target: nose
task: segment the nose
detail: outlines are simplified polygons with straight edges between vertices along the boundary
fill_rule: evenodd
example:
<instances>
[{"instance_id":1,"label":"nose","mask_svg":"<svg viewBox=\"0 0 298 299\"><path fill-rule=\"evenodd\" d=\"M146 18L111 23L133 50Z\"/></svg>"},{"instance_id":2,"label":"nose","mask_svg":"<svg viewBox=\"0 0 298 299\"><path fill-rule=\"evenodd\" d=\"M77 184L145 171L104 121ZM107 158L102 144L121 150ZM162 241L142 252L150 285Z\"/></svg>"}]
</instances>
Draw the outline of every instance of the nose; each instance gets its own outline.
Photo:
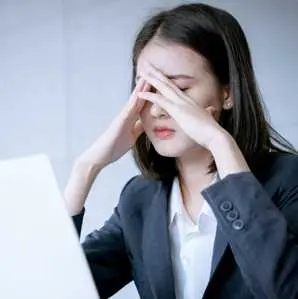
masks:
<instances>
[{"instance_id":1,"label":"nose","mask_svg":"<svg viewBox=\"0 0 298 299\"><path fill-rule=\"evenodd\" d=\"M150 110L150 114L153 118L168 117L168 113L161 107L155 103L151 103Z\"/></svg>"},{"instance_id":2,"label":"nose","mask_svg":"<svg viewBox=\"0 0 298 299\"><path fill-rule=\"evenodd\" d=\"M159 105L155 103L150 103L150 114L153 118L168 117L169 117L168 113ZM160 92L156 91L157 94L160 94L158 93Z\"/></svg>"}]
</instances>

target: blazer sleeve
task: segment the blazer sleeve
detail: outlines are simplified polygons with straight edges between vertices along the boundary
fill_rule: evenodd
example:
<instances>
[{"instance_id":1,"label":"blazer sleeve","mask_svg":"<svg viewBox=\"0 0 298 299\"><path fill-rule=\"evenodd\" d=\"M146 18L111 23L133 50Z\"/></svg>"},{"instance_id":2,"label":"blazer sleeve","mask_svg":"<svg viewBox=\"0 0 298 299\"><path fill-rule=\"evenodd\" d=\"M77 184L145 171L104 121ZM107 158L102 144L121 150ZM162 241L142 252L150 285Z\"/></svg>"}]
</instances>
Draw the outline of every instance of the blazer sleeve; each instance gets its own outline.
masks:
<instances>
[{"instance_id":1,"label":"blazer sleeve","mask_svg":"<svg viewBox=\"0 0 298 299\"><path fill-rule=\"evenodd\" d=\"M121 222L121 218L118 211L118 207L116 207L112 215L105 223L103 227L88 234L82 244L83 249L89 265L95 284L101 299L110 297L132 280L131 269L124 240ZM79 235L80 235L84 213L84 209L80 214L73 216L73 221ZM124 187L121 193L120 199L125 196L125 192L129 184L134 178L132 178Z\"/></svg>"},{"instance_id":2,"label":"blazer sleeve","mask_svg":"<svg viewBox=\"0 0 298 299\"><path fill-rule=\"evenodd\" d=\"M298 299L298 191L298 181L297 177L298 167L292 167L292 171L287 171L287 176L281 177L279 183L285 187L277 199L279 208L274 202L254 175L250 172L245 172L229 175L220 181L202 191L202 194L212 208L217 219L219 227L225 235L244 279L246 283L256 298L277 299Z\"/></svg>"}]
</instances>

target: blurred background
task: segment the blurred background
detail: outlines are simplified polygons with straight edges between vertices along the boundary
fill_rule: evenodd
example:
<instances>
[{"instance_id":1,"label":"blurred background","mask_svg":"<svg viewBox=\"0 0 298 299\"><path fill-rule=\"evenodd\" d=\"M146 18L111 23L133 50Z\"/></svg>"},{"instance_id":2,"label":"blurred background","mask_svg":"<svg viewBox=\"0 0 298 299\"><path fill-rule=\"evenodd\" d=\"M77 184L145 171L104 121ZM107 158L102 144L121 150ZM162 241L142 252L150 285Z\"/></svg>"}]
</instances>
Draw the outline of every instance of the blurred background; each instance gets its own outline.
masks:
<instances>
[{"instance_id":1,"label":"blurred background","mask_svg":"<svg viewBox=\"0 0 298 299\"><path fill-rule=\"evenodd\" d=\"M134 0L0 0L0 159L5 159L42 152L48 154L53 164L61 192L65 185L74 160L85 149L103 132L121 109L130 94L131 70L131 49L136 32L146 17L164 8L169 8L187 1L148 0L144 1ZM213 0L208 1L192 1L206 3L228 10L238 19L246 34L250 45L257 78L274 127L298 148L298 91L298 0L292 0ZM92 230L101 226L110 215L118 200L119 193L127 180L137 172L130 154L126 154L122 159L106 168L97 179L86 204L87 213L85 218L82 237ZM138 298L134 285L130 284L112 298Z\"/></svg>"}]
</instances>

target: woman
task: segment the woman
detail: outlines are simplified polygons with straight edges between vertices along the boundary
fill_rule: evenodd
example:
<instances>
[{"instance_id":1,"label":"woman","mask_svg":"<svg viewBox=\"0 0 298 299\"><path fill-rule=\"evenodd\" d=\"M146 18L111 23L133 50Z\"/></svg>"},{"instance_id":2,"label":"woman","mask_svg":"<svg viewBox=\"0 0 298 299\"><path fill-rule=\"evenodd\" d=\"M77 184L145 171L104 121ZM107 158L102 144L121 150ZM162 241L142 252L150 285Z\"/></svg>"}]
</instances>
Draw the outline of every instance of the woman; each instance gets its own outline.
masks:
<instances>
[{"instance_id":1,"label":"woman","mask_svg":"<svg viewBox=\"0 0 298 299\"><path fill-rule=\"evenodd\" d=\"M94 180L103 168L118 159L132 147L135 160L142 174L129 180L122 191L119 202L111 217L102 228L89 234L82 245L84 249L99 293L103 299L111 296L133 279L141 298L158 298L163 299L180 298L291 299L298 298L298 224L297 220L298 206L298 159L292 146L268 125L265 118L260 97L257 88L247 41L239 24L228 12L203 4L187 4L162 12L148 20L138 34L133 51L133 91L129 101L104 134L86 151L77 159L65 191L67 207L79 232L84 214L84 203Z\"/></svg>"}]
</instances>

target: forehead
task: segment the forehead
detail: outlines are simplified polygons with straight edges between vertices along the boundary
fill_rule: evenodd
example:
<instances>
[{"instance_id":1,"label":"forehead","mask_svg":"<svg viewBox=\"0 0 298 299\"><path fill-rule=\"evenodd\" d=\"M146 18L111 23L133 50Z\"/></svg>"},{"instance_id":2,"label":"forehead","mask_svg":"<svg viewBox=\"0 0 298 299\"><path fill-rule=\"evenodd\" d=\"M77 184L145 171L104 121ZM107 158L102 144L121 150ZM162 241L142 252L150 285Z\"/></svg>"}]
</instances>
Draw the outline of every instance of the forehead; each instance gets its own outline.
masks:
<instances>
[{"instance_id":1,"label":"forehead","mask_svg":"<svg viewBox=\"0 0 298 299\"><path fill-rule=\"evenodd\" d=\"M208 71L207 63L203 56L200 55L193 50L185 46L176 43L172 43L154 39L148 43L141 52L137 62L137 74L142 70L144 61L148 61L163 72L168 75L172 75L183 72L187 74L192 76L197 77L200 73Z\"/></svg>"}]
</instances>

